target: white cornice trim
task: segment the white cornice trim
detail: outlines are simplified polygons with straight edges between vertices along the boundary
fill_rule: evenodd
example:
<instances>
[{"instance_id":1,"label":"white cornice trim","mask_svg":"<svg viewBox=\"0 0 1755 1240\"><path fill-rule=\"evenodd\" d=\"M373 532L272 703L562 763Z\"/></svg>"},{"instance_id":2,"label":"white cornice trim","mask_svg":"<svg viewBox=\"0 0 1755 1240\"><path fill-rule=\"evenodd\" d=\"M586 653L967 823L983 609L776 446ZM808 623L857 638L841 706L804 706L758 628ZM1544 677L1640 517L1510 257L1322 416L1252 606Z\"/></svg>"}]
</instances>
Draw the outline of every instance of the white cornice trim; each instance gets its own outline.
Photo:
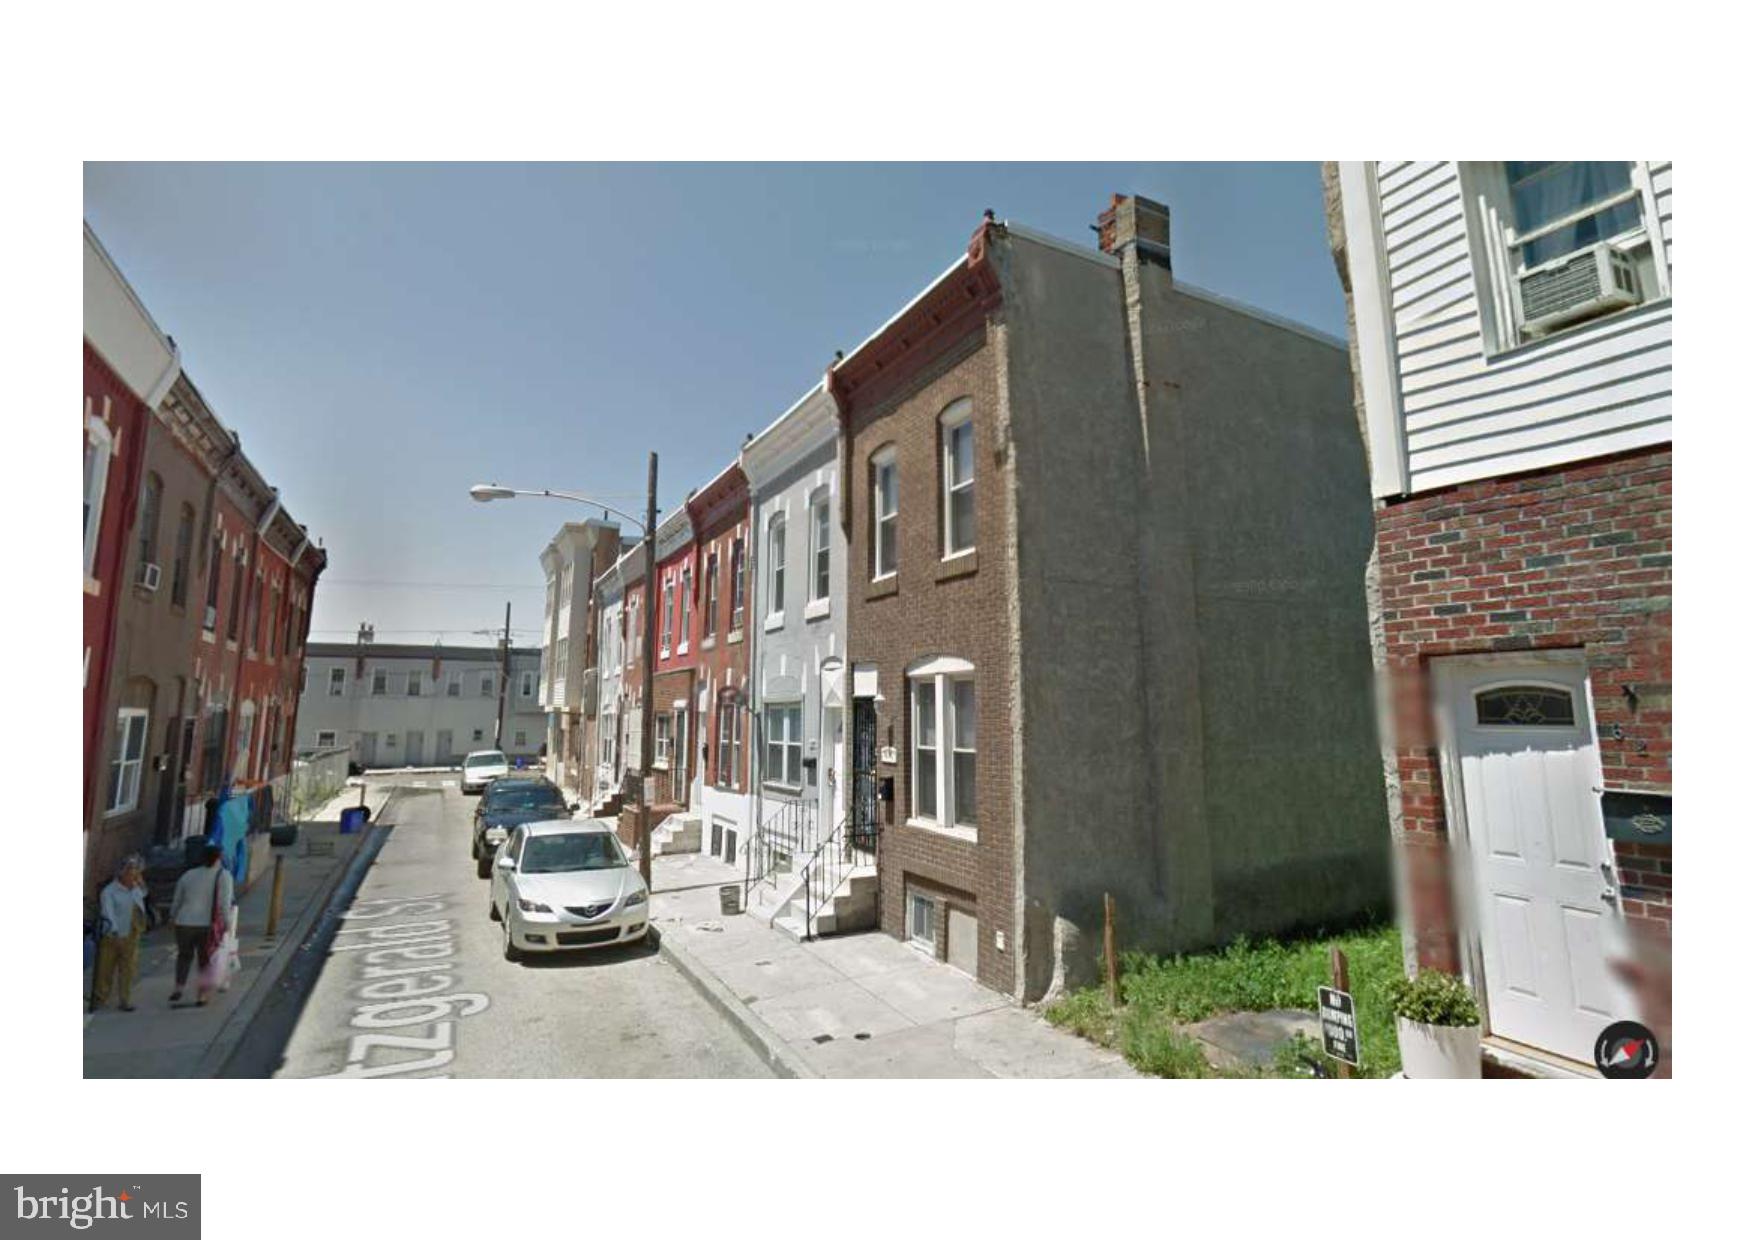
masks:
<instances>
[{"instance_id":1,"label":"white cornice trim","mask_svg":"<svg viewBox=\"0 0 1755 1240\"><path fill-rule=\"evenodd\" d=\"M835 439L840 431L835 409L824 382L820 381L783 414L745 445L742 452L741 463L752 492L765 486L798 460Z\"/></svg>"},{"instance_id":2,"label":"white cornice trim","mask_svg":"<svg viewBox=\"0 0 1755 1240\"><path fill-rule=\"evenodd\" d=\"M1410 489L1387 271L1374 162L1344 161L1338 164L1349 277L1352 292L1361 395L1364 400L1373 496L1380 497L1404 495Z\"/></svg>"}]
</instances>

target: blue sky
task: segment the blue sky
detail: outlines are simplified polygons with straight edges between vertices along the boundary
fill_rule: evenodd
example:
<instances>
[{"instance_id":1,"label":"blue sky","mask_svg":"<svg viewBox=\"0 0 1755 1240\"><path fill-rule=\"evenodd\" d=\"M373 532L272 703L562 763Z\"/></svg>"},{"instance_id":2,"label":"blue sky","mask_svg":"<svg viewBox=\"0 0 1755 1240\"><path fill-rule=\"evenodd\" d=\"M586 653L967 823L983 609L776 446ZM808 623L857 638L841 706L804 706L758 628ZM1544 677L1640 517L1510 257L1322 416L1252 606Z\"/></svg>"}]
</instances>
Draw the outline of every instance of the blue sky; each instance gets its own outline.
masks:
<instances>
[{"instance_id":1,"label":"blue sky","mask_svg":"<svg viewBox=\"0 0 1755 1240\"><path fill-rule=\"evenodd\" d=\"M592 513L554 500L473 504L465 492L476 481L579 490L635 512L643 503L646 451L660 452L660 508L669 508L732 460L745 435L766 425L817 380L836 349L856 346L962 251L983 210L1084 245L1111 192L1137 192L1171 205L1174 266L1180 278L1342 336L1345 307L1326 247L1318 170L1314 164L466 165L87 164L85 215L160 324L177 339L188 371L293 512L329 549L329 568L318 589L312 639L345 640L362 620L376 623L381 640L472 640L469 630L498 626L509 598L517 637L533 642L543 606L538 552L560 522Z\"/></svg>"}]
</instances>

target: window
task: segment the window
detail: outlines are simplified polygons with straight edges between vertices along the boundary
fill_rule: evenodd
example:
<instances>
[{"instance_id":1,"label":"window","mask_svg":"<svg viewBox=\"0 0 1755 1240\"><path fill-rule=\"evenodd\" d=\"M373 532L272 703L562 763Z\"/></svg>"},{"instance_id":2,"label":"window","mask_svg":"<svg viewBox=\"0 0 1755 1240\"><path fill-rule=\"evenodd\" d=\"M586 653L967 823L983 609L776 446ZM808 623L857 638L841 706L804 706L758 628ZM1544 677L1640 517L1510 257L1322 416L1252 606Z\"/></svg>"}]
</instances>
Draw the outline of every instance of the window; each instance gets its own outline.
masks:
<instances>
[{"instance_id":1,"label":"window","mask_svg":"<svg viewBox=\"0 0 1755 1240\"><path fill-rule=\"evenodd\" d=\"M525 747L527 743L526 737L527 735L525 731L514 731L514 747Z\"/></svg>"},{"instance_id":2,"label":"window","mask_svg":"<svg viewBox=\"0 0 1755 1240\"><path fill-rule=\"evenodd\" d=\"M388 677L385 668L373 669L371 691L372 696L385 696L387 692Z\"/></svg>"},{"instance_id":3,"label":"window","mask_svg":"<svg viewBox=\"0 0 1755 1240\"><path fill-rule=\"evenodd\" d=\"M719 715L717 781L720 787L732 787L736 785L741 743L740 731L741 723L741 712L735 702L726 701L721 703Z\"/></svg>"},{"instance_id":4,"label":"window","mask_svg":"<svg viewBox=\"0 0 1755 1240\"><path fill-rule=\"evenodd\" d=\"M460 698L462 694L462 687L463 673L459 671L452 671L449 675L446 690L446 696L452 698Z\"/></svg>"},{"instance_id":5,"label":"window","mask_svg":"<svg viewBox=\"0 0 1755 1240\"><path fill-rule=\"evenodd\" d=\"M329 670L328 693L330 697L339 697L344 695L346 682L346 670L342 667L333 667Z\"/></svg>"},{"instance_id":6,"label":"window","mask_svg":"<svg viewBox=\"0 0 1755 1240\"><path fill-rule=\"evenodd\" d=\"M495 675L491 670L480 673L479 696L485 698L493 697L495 693Z\"/></svg>"},{"instance_id":7,"label":"window","mask_svg":"<svg viewBox=\"0 0 1755 1240\"><path fill-rule=\"evenodd\" d=\"M730 564L731 582L731 614L730 629L734 631L741 629L743 623L745 604L745 551L743 537L733 539Z\"/></svg>"},{"instance_id":8,"label":"window","mask_svg":"<svg viewBox=\"0 0 1755 1240\"><path fill-rule=\"evenodd\" d=\"M785 531L786 523L784 517L777 515L770 520L768 539L769 577L769 615L780 615L784 613L786 544Z\"/></svg>"},{"instance_id":9,"label":"window","mask_svg":"<svg viewBox=\"0 0 1755 1240\"><path fill-rule=\"evenodd\" d=\"M114 754L111 765L110 792L106 813L114 814L132 811L138 804L143 769L148 720L148 712L144 709L125 708L118 710Z\"/></svg>"},{"instance_id":10,"label":"window","mask_svg":"<svg viewBox=\"0 0 1755 1240\"><path fill-rule=\"evenodd\" d=\"M1504 164L1516 235L1513 241L1525 270L1635 229L1643 222L1629 161L1514 161Z\"/></svg>"},{"instance_id":11,"label":"window","mask_svg":"<svg viewBox=\"0 0 1755 1240\"><path fill-rule=\"evenodd\" d=\"M799 704L767 706L765 710L765 749L763 777L767 781L783 783L795 787L802 785L802 708Z\"/></svg>"},{"instance_id":12,"label":"window","mask_svg":"<svg viewBox=\"0 0 1755 1240\"><path fill-rule=\"evenodd\" d=\"M569 667L569 639L561 638L555 643L554 652L554 681L564 686L568 675Z\"/></svg>"},{"instance_id":13,"label":"window","mask_svg":"<svg viewBox=\"0 0 1755 1240\"><path fill-rule=\"evenodd\" d=\"M643 630L639 627L640 607L640 599L636 597L628 600L626 614L628 640L626 644L627 662L632 667L638 660L644 645Z\"/></svg>"},{"instance_id":14,"label":"window","mask_svg":"<svg viewBox=\"0 0 1755 1240\"><path fill-rule=\"evenodd\" d=\"M336 733L332 730L321 730L317 732L316 743L316 748L333 748L336 744Z\"/></svg>"},{"instance_id":15,"label":"window","mask_svg":"<svg viewBox=\"0 0 1755 1240\"><path fill-rule=\"evenodd\" d=\"M873 519L872 578L877 581L897 572L897 538L898 480L894 449L885 449L874 456L872 466Z\"/></svg>"},{"instance_id":16,"label":"window","mask_svg":"<svg viewBox=\"0 0 1755 1240\"><path fill-rule=\"evenodd\" d=\"M138 551L140 564L158 563L158 547L159 525L163 488L162 479L155 473L147 473L141 491L138 518Z\"/></svg>"},{"instance_id":17,"label":"window","mask_svg":"<svg viewBox=\"0 0 1755 1240\"><path fill-rule=\"evenodd\" d=\"M704 636L713 636L717 631L719 588L719 558L716 551L708 557L707 567L704 624Z\"/></svg>"},{"instance_id":18,"label":"window","mask_svg":"<svg viewBox=\"0 0 1755 1240\"><path fill-rule=\"evenodd\" d=\"M692 565L684 568L682 576L680 607L680 617L677 649L681 652L686 652L689 648L692 614L693 570Z\"/></svg>"},{"instance_id":19,"label":"window","mask_svg":"<svg viewBox=\"0 0 1755 1240\"><path fill-rule=\"evenodd\" d=\"M232 778L239 780L251 779L249 760L255 738L254 726L256 709L254 702L246 701L240 707L234 739L234 750L231 767Z\"/></svg>"},{"instance_id":20,"label":"window","mask_svg":"<svg viewBox=\"0 0 1755 1240\"><path fill-rule=\"evenodd\" d=\"M245 629L248 652L253 655L258 647L260 602L262 593L262 578L258 574L248 584L246 595L246 610Z\"/></svg>"},{"instance_id":21,"label":"window","mask_svg":"<svg viewBox=\"0 0 1755 1240\"><path fill-rule=\"evenodd\" d=\"M181 507L174 548L171 581L171 604L183 608L187 602L195 516L193 508L186 504Z\"/></svg>"},{"instance_id":22,"label":"window","mask_svg":"<svg viewBox=\"0 0 1755 1240\"><path fill-rule=\"evenodd\" d=\"M309 666L302 663L300 667L299 684L299 692L300 696L304 695L308 689L309 671Z\"/></svg>"},{"instance_id":23,"label":"window","mask_svg":"<svg viewBox=\"0 0 1755 1240\"><path fill-rule=\"evenodd\" d=\"M281 586L276 582L272 589L270 610L266 619L267 635L267 654L271 660L277 656L277 641L281 626L277 623L281 614Z\"/></svg>"},{"instance_id":24,"label":"window","mask_svg":"<svg viewBox=\"0 0 1755 1240\"><path fill-rule=\"evenodd\" d=\"M423 672L419 669L412 669L406 673L406 695L410 697L418 697L422 696L423 680Z\"/></svg>"},{"instance_id":25,"label":"window","mask_svg":"<svg viewBox=\"0 0 1755 1240\"><path fill-rule=\"evenodd\" d=\"M972 417L972 402L965 398L954 403L941 415L942 469L944 493L943 529L945 558L972 550L975 544L974 469L974 443Z\"/></svg>"},{"instance_id":26,"label":"window","mask_svg":"<svg viewBox=\"0 0 1755 1240\"><path fill-rule=\"evenodd\" d=\"M933 658L910 673L914 766L911 775L912 804L911 820L942 827L973 828L977 827L977 716L972 665L958 658Z\"/></svg>"},{"instance_id":27,"label":"window","mask_svg":"<svg viewBox=\"0 0 1755 1240\"><path fill-rule=\"evenodd\" d=\"M84 447L84 554L85 576L93 577L112 447L112 437L106 422L88 414L86 421L86 435Z\"/></svg>"},{"instance_id":28,"label":"window","mask_svg":"<svg viewBox=\"0 0 1755 1240\"><path fill-rule=\"evenodd\" d=\"M398 744L398 735L394 733L387 733L384 737L386 748L395 748Z\"/></svg>"},{"instance_id":29,"label":"window","mask_svg":"<svg viewBox=\"0 0 1755 1240\"><path fill-rule=\"evenodd\" d=\"M471 739L471 744L478 744L483 742L484 738L484 729L477 728L472 730Z\"/></svg>"},{"instance_id":30,"label":"window","mask_svg":"<svg viewBox=\"0 0 1755 1240\"><path fill-rule=\"evenodd\" d=\"M813 498L811 506L811 574L810 601L814 602L827 600L830 595L831 576L830 557L831 533L829 501L828 494L824 490Z\"/></svg>"},{"instance_id":31,"label":"window","mask_svg":"<svg viewBox=\"0 0 1755 1240\"><path fill-rule=\"evenodd\" d=\"M520 698L525 699L531 699L535 696L536 684L536 672L529 670L525 670L520 673Z\"/></svg>"},{"instance_id":32,"label":"window","mask_svg":"<svg viewBox=\"0 0 1755 1240\"><path fill-rule=\"evenodd\" d=\"M216 535L211 542L208 559L208 579L203 628L210 633L214 632L217 626L217 610L220 586L221 565L224 553L224 546L222 538Z\"/></svg>"},{"instance_id":33,"label":"window","mask_svg":"<svg viewBox=\"0 0 1755 1240\"><path fill-rule=\"evenodd\" d=\"M602 716L599 734L599 764L606 767L613 766L616 729L616 715L611 711Z\"/></svg>"},{"instance_id":34,"label":"window","mask_svg":"<svg viewBox=\"0 0 1755 1240\"><path fill-rule=\"evenodd\" d=\"M662 610L661 656L666 658L670 655L672 647L673 617L675 586L674 579L667 579L663 587Z\"/></svg>"},{"instance_id":35,"label":"window","mask_svg":"<svg viewBox=\"0 0 1755 1240\"><path fill-rule=\"evenodd\" d=\"M1571 692L1560 687L1520 685L1489 689L1478 692L1475 697L1477 724L1483 726L1542 726L1575 727L1575 716Z\"/></svg>"},{"instance_id":36,"label":"window","mask_svg":"<svg viewBox=\"0 0 1755 1240\"><path fill-rule=\"evenodd\" d=\"M936 902L930 897L911 890L908 894L908 937L911 942L930 951L936 950Z\"/></svg>"},{"instance_id":37,"label":"window","mask_svg":"<svg viewBox=\"0 0 1755 1240\"><path fill-rule=\"evenodd\" d=\"M672 755L671 716L661 713L654 718L654 764L669 767Z\"/></svg>"},{"instance_id":38,"label":"window","mask_svg":"<svg viewBox=\"0 0 1755 1240\"><path fill-rule=\"evenodd\" d=\"M234 567L231 586L226 637L228 642L234 642L238 639L242 614L243 587L246 568L241 552L233 559Z\"/></svg>"}]
</instances>

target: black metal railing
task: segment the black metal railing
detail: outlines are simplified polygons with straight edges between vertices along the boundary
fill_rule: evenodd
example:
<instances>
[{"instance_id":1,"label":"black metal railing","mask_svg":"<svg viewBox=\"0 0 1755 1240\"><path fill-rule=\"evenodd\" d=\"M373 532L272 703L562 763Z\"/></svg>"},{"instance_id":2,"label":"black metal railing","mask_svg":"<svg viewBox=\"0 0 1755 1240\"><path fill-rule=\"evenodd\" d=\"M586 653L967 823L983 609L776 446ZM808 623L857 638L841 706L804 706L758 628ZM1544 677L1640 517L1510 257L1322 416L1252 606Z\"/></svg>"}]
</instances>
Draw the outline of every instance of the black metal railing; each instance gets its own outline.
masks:
<instances>
[{"instance_id":1,"label":"black metal railing","mask_svg":"<svg viewBox=\"0 0 1755 1240\"><path fill-rule=\"evenodd\" d=\"M814 919L822 908L830 904L851 870L859 866L877 864L878 836L874 823L864 821L855 814L843 818L832 833L820 844L806 865L803 875L805 937L814 937Z\"/></svg>"},{"instance_id":2,"label":"black metal railing","mask_svg":"<svg viewBox=\"0 0 1755 1240\"><path fill-rule=\"evenodd\" d=\"M772 887L777 884L778 874L794 871L800 861L817 847L815 802L801 800L781 803L774 813L757 826L746 852L745 905L750 891L757 883L766 882Z\"/></svg>"}]
</instances>

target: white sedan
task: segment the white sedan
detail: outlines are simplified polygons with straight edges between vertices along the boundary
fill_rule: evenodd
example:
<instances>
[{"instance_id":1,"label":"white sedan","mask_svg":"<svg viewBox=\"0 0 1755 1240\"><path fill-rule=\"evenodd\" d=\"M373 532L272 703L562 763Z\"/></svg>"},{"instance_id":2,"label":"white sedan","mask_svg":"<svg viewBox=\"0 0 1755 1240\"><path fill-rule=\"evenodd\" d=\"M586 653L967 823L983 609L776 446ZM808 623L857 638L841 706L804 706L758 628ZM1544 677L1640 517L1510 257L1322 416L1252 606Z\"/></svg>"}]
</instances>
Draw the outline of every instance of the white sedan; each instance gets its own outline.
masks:
<instances>
[{"instance_id":1,"label":"white sedan","mask_svg":"<svg viewBox=\"0 0 1755 1240\"><path fill-rule=\"evenodd\" d=\"M613 831L599 823L566 820L525 823L515 827L496 855L490 883L490 918L503 922L505 958L515 961L523 954L637 942L648 933L649 892Z\"/></svg>"},{"instance_id":2,"label":"white sedan","mask_svg":"<svg viewBox=\"0 0 1755 1240\"><path fill-rule=\"evenodd\" d=\"M462 769L462 790L465 794L481 792L494 779L508 774L510 769L509 759L501 750L471 752L465 757Z\"/></svg>"}]
</instances>

